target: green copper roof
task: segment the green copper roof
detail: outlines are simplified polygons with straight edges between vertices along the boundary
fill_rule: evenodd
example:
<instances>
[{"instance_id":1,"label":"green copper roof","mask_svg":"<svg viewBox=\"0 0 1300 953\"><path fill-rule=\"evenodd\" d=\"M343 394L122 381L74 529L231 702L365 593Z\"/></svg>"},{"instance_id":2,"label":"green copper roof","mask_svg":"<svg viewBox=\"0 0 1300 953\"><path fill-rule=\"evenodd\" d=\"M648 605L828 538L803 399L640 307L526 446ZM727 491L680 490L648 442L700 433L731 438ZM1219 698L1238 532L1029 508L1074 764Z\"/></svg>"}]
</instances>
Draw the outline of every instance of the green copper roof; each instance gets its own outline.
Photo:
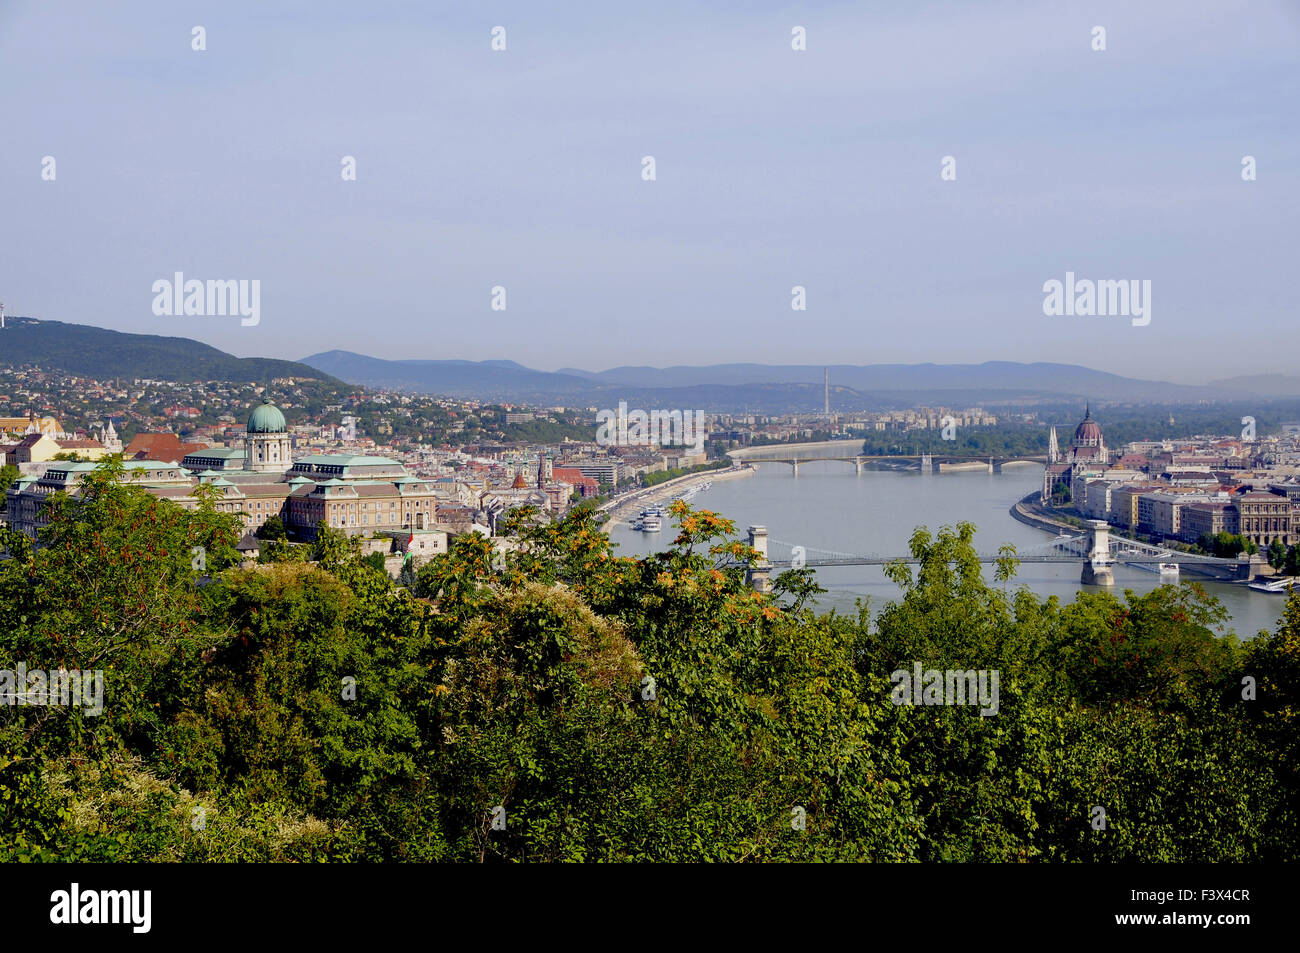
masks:
<instances>
[{"instance_id":1,"label":"green copper roof","mask_svg":"<svg viewBox=\"0 0 1300 953\"><path fill-rule=\"evenodd\" d=\"M317 465L348 466L402 466L402 464L389 458L378 456L339 454L314 454L298 458L295 462L295 466L304 464Z\"/></svg>"},{"instance_id":2,"label":"green copper roof","mask_svg":"<svg viewBox=\"0 0 1300 953\"><path fill-rule=\"evenodd\" d=\"M220 448L207 448L209 449L199 450L185 455L188 457L197 457L219 459L230 459L243 458L246 452L242 449Z\"/></svg>"},{"instance_id":3,"label":"green copper roof","mask_svg":"<svg viewBox=\"0 0 1300 953\"><path fill-rule=\"evenodd\" d=\"M249 434L283 433L287 430L285 419L281 411L268 400L264 400L262 405L254 409L248 420L246 429Z\"/></svg>"},{"instance_id":4,"label":"green copper roof","mask_svg":"<svg viewBox=\"0 0 1300 953\"><path fill-rule=\"evenodd\" d=\"M190 471L176 464L154 460L131 460L123 462L123 468L127 470L159 470L166 469L170 470L174 469L185 475L189 475Z\"/></svg>"}]
</instances>

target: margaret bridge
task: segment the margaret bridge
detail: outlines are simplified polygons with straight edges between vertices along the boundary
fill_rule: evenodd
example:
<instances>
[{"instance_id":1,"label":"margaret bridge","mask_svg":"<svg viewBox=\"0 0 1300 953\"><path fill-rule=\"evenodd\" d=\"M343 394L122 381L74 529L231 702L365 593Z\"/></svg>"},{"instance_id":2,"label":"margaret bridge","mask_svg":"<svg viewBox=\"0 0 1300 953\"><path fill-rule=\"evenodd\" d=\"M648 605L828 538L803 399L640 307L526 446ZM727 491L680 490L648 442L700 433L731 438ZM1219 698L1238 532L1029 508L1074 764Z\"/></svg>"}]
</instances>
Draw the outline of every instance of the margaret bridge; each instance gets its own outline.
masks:
<instances>
[{"instance_id":1,"label":"margaret bridge","mask_svg":"<svg viewBox=\"0 0 1300 953\"><path fill-rule=\"evenodd\" d=\"M989 473L999 471L1003 465L1021 463L1046 463L1046 457L1041 455L986 456L959 453L865 454L861 452L862 442L857 440L847 440L745 448L729 451L728 456L741 463L779 463L789 465L796 477L802 464L831 461L853 464L860 475L866 465L872 463L893 463L930 472L952 466L969 467L974 464L986 465Z\"/></svg>"}]
</instances>

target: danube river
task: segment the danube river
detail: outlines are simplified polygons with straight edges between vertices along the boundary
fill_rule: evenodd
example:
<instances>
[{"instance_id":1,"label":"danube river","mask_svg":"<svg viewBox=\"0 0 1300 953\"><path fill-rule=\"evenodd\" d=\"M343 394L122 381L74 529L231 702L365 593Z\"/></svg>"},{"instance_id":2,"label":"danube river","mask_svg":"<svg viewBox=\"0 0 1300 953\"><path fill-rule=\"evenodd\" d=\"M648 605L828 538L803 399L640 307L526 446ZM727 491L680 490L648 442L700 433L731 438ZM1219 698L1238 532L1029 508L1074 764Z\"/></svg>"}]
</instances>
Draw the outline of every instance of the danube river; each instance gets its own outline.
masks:
<instances>
[{"instance_id":1,"label":"danube river","mask_svg":"<svg viewBox=\"0 0 1300 953\"><path fill-rule=\"evenodd\" d=\"M839 462L801 463L797 479L785 463L757 464L757 473L751 478L719 481L691 501L696 508L713 510L734 521L742 539L749 524L765 524L772 539L808 548L847 553L905 554L909 537L917 526L926 525L932 532L965 519L976 526L975 546L982 552L993 552L1006 541L1022 549L1050 540L1052 535L1019 523L1008 514L1012 504L1041 486L1042 466L1015 467L996 474L975 471L939 474L868 468L859 476L851 464ZM853 612L855 599L868 596L874 612L883 602L897 597L898 590L878 566L818 568L818 583L829 591L821 597L821 607ZM1188 573L1184 578L1198 581L1224 604L1232 618L1229 627L1244 639L1277 625L1286 597L1254 592L1240 586L1204 581ZM1014 582L1027 585L1042 598L1053 594L1068 602L1084 586L1080 583L1081 563L1021 563ZM677 527L666 520L663 532L649 535L629 528L625 519L609 531L621 554L643 554L670 546ZM1158 575L1119 564L1115 569L1115 594L1122 599L1125 587L1143 593L1161 584ZM788 558L788 547L772 546L774 558ZM993 566L986 567L990 580Z\"/></svg>"}]
</instances>

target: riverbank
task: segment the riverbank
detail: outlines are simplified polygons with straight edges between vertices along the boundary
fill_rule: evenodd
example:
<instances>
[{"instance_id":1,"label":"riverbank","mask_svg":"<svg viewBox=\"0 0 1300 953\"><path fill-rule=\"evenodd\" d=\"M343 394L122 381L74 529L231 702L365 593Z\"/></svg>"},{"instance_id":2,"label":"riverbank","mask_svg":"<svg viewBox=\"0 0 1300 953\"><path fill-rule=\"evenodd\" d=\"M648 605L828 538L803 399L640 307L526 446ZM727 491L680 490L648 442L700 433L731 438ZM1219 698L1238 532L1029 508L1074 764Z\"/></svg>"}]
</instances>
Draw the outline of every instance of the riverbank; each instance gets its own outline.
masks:
<instances>
[{"instance_id":1,"label":"riverbank","mask_svg":"<svg viewBox=\"0 0 1300 953\"><path fill-rule=\"evenodd\" d=\"M1081 532L1079 527L1051 516L1041 504L1041 491L1034 491L1015 503L1009 511L1012 518L1023 524L1057 535L1063 532L1074 534Z\"/></svg>"},{"instance_id":2,"label":"riverbank","mask_svg":"<svg viewBox=\"0 0 1300 953\"><path fill-rule=\"evenodd\" d=\"M1058 534L1077 535L1087 531L1076 524L1066 522L1054 516L1041 502L1041 491L1036 491L1025 496L1010 508L1010 515L1019 522L1043 531ZM1213 566L1186 561L1182 566L1182 572L1188 573L1229 585L1245 587L1257 577L1239 578L1234 567ZM1111 534L1116 537L1126 537L1121 529L1111 526ZM1267 570L1260 575L1271 576L1273 571ZM1176 552L1178 548L1170 546L1170 552Z\"/></svg>"},{"instance_id":3,"label":"riverbank","mask_svg":"<svg viewBox=\"0 0 1300 953\"><path fill-rule=\"evenodd\" d=\"M602 505L599 509L611 517L606 526L626 518L636 511L654 503L658 503L675 496L695 486L710 482L753 476L755 468L747 464L743 464L722 469L703 471L678 477L660 484L621 496Z\"/></svg>"}]
</instances>

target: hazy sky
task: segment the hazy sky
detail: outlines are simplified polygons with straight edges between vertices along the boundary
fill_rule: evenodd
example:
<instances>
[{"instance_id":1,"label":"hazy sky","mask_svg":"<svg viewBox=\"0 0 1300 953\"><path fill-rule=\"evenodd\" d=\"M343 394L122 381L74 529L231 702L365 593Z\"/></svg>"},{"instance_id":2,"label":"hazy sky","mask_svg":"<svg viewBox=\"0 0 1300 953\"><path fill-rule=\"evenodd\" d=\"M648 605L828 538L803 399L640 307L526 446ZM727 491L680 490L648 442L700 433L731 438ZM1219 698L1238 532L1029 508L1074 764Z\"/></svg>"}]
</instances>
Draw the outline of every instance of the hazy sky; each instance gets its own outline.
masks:
<instances>
[{"instance_id":1,"label":"hazy sky","mask_svg":"<svg viewBox=\"0 0 1300 953\"><path fill-rule=\"evenodd\" d=\"M508 358L542 369L630 364L1068 361L1134 376L1192 382L1241 373L1295 371L1300 194L1300 12L1291 0L1071 3L464 2L0 2L0 296L11 314L198 338L236 354L297 358L336 347L389 358ZM155 317L152 284L179 271L198 279L260 279L261 324L244 328L237 317ZM1044 281L1078 278L1151 280L1151 324L1136 328L1127 317L1044 316ZM807 288L807 311L791 310L792 286ZM942 157L956 157L956 181L940 179ZM507 310L491 310L491 288L505 286ZM793 26L805 27L807 51L791 50ZM490 49L496 25L506 27L506 52ZM1256 157L1257 181L1242 181L1245 155ZM642 156L655 157L656 181L642 180ZM340 176L345 155L356 157L356 182ZM206 51L192 50L192 27L205 27ZM1106 51L1092 50L1096 25L1106 27ZM42 180L43 157L55 158L56 180Z\"/></svg>"}]
</instances>

